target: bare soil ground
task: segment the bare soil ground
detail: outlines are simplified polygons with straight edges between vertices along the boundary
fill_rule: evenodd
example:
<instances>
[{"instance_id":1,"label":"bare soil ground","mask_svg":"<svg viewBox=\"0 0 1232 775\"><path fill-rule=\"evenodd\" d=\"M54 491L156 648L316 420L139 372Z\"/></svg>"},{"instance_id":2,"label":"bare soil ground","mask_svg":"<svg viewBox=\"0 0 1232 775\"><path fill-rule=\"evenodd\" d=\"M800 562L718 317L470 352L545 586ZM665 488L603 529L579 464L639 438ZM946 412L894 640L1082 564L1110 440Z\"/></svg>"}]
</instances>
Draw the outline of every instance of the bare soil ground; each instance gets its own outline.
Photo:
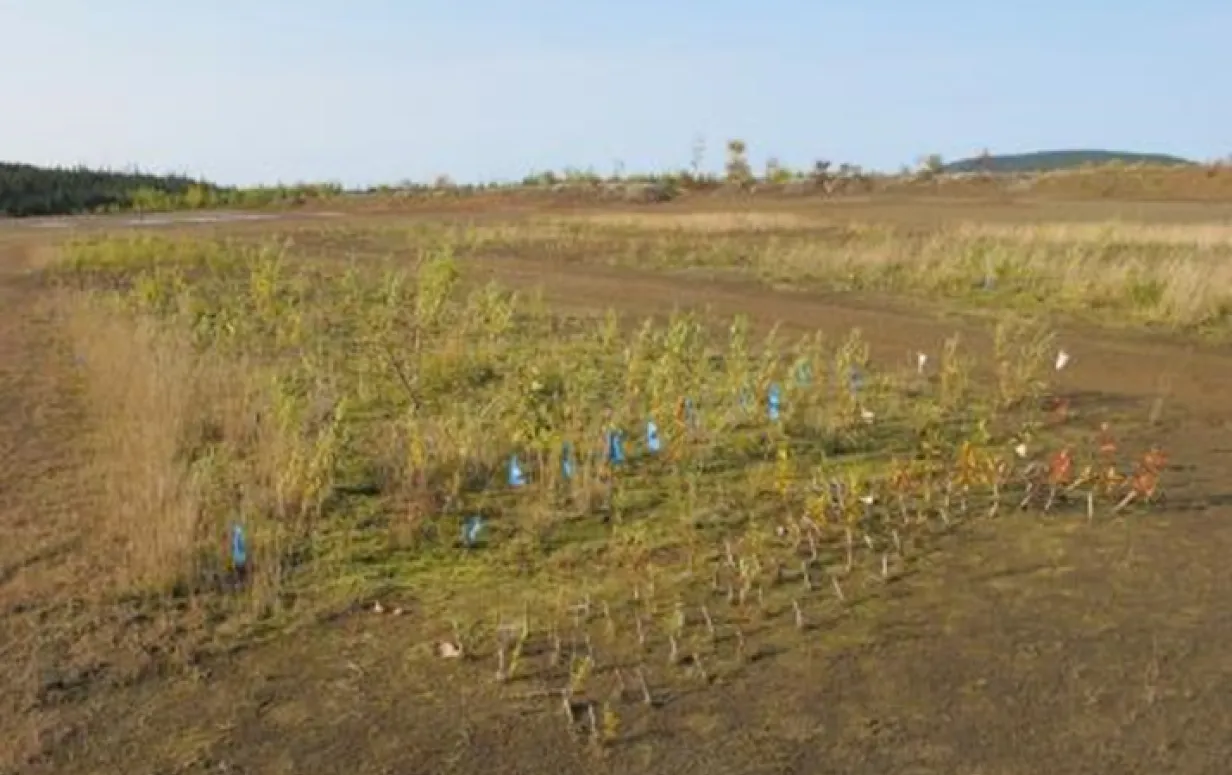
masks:
<instances>
[{"instance_id":1,"label":"bare soil ground","mask_svg":"<svg viewBox=\"0 0 1232 775\"><path fill-rule=\"evenodd\" d=\"M1224 392L1232 377L1232 351L1089 331L1064 332L1075 361L1065 384L1091 412L1112 411L1158 422L1154 435L1171 454L1167 509L1111 523L1010 518L985 524L942 548L947 561L927 563L879 600L798 636L804 644L751 662L741 675L624 718L620 744L599 755L571 741L557 720L533 703L510 702L496 687L456 680L457 663L426 663L415 655L427 636L416 617L346 616L224 655L169 654L177 640L155 620L92 608L91 559L79 549L89 525L91 483L77 428L88 409L77 396L73 363L32 276L40 254L27 239L6 238L0 249L0 772L399 773L697 772L702 773L1226 773L1232 768L1232 611L1225 592L1232 587L1232 407ZM700 306L799 329L864 330L878 360L900 359L961 329L983 342L972 324L887 302L775 291L735 282L521 258L488 261L476 270L517 286L542 286L549 301L578 311L615 306L642 315Z\"/></svg>"}]
</instances>

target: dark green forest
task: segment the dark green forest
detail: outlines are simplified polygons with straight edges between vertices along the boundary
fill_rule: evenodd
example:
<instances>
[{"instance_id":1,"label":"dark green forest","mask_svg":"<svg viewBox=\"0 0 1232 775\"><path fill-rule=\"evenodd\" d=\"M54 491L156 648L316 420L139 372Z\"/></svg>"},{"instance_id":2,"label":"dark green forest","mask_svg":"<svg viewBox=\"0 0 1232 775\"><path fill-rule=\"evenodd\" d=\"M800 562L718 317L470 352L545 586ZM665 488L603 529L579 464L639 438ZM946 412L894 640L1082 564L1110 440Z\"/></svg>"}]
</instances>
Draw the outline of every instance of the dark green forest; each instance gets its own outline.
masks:
<instances>
[{"instance_id":1,"label":"dark green forest","mask_svg":"<svg viewBox=\"0 0 1232 775\"><path fill-rule=\"evenodd\" d=\"M1077 149L1032 152L1019 154L993 155L965 159L944 165L942 172L953 173L987 172L998 173L1033 173L1082 168L1089 165L1104 165L1113 163L1176 166L1191 165L1195 163L1179 157L1163 154L1152 154L1099 150Z\"/></svg>"},{"instance_id":2,"label":"dark green forest","mask_svg":"<svg viewBox=\"0 0 1232 775\"><path fill-rule=\"evenodd\" d=\"M298 205L312 200L339 196L343 191L342 186L334 183L282 185L249 188L225 187L183 176L94 170L82 167L68 168L47 168L24 164L0 162L0 216L20 217L132 211L148 212L204 209L222 207L260 207L276 205Z\"/></svg>"},{"instance_id":3,"label":"dark green forest","mask_svg":"<svg viewBox=\"0 0 1232 775\"><path fill-rule=\"evenodd\" d=\"M82 167L68 168L45 168L32 165L0 162L0 213L10 216L47 216L131 209L143 194L138 192L156 192L173 197L183 197L193 186L215 191L217 187L183 176L167 176L133 172L100 171Z\"/></svg>"}]
</instances>

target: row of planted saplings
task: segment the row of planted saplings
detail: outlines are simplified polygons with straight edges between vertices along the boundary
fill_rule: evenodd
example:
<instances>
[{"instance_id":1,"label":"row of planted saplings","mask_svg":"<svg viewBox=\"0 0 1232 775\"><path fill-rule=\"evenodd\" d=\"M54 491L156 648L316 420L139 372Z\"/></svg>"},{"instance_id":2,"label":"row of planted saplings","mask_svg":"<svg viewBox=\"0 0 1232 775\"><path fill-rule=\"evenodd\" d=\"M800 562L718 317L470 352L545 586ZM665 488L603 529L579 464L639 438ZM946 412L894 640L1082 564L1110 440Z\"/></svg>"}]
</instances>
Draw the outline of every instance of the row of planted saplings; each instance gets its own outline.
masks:
<instances>
[{"instance_id":1,"label":"row of planted saplings","mask_svg":"<svg viewBox=\"0 0 1232 775\"><path fill-rule=\"evenodd\" d=\"M1066 447L1039 460L1006 461L1003 457L965 445L947 468L932 468L933 482L945 481L951 498L930 489L927 478L910 474L904 465L862 491L854 480L829 480L817 495L826 507L737 541L723 540L713 549L709 588L702 602L684 603L691 589L679 588L665 611L653 580L633 586L623 607L587 596L535 634L528 606L518 623L497 626L491 655L497 680L504 684L535 677L557 685L526 696L558 700L569 729L598 745L609 745L619 737L621 705L634 701L655 708L675 678L686 676L707 683L773 652L749 645L759 625L789 614L795 629L806 632L818 624L807 611L814 593L827 591L840 605L850 603L860 551L866 549L878 558L876 576L887 582L910 550L911 526L938 521L945 523L972 512L974 493L967 478L981 466L1019 484L1018 493L1003 485L1000 494L1020 509L1038 505L1048 512L1068 495L1089 502L1101 494L1114 498L1114 513L1137 501L1150 502L1159 497L1159 477L1166 459L1157 447L1147 451L1127 469L1116 464L1114 445L1105 427L1087 464L1075 471L1073 447ZM455 621L452 638L437 645L442 656L480 659L481 638L466 638ZM990 488L978 512L996 514L998 501ZM651 664L657 650L671 672L665 675ZM691 574L694 599L704 574ZM543 665L537 675L526 664L537 657ZM598 640L591 630L596 622L603 628Z\"/></svg>"},{"instance_id":2,"label":"row of planted saplings","mask_svg":"<svg viewBox=\"0 0 1232 775\"><path fill-rule=\"evenodd\" d=\"M624 429L610 425L602 433L601 462L609 474L634 461L634 453L649 458L659 457L666 452L667 442L658 421L652 417L645 421L635 453L630 452L631 438ZM579 475L579 456L573 442L566 440L560 444L554 457L558 464L559 481L569 482ZM763 404L765 420L772 425L781 424L784 418L784 391L780 383L770 383L766 390ZM692 399L682 398L676 402L674 417L676 426L685 433L699 433L701 425L700 415ZM509 455L504 466L504 482L509 489L518 490L530 485L531 477L522 458L515 452ZM464 520L462 531L463 544L474 547L484 530L484 520L479 515L471 515ZM754 416L756 404L753 389L745 388L738 395L738 409L747 417ZM793 371L797 386L809 386L812 381L812 368L808 361L799 361ZM853 396L858 394L864 384L864 378L858 367L850 366L848 384ZM859 411L863 422L872 422L874 413L862 406Z\"/></svg>"}]
</instances>

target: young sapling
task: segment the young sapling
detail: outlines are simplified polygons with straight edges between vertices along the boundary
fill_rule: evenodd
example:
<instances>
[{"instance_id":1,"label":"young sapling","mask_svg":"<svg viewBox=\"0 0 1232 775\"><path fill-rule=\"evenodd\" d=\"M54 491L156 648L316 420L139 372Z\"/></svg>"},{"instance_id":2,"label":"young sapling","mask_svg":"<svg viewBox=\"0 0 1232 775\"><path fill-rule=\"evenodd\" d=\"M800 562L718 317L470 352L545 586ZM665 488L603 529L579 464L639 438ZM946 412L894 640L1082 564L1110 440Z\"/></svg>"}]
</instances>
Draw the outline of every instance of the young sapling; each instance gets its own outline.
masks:
<instances>
[{"instance_id":1,"label":"young sapling","mask_svg":"<svg viewBox=\"0 0 1232 775\"><path fill-rule=\"evenodd\" d=\"M601 743L605 745L610 745L616 741L619 736L620 730L620 719L610 701L603 704L601 716L602 718L602 738Z\"/></svg>"},{"instance_id":2,"label":"young sapling","mask_svg":"<svg viewBox=\"0 0 1232 775\"><path fill-rule=\"evenodd\" d=\"M574 695L581 694L584 690L593 667L593 661L588 657L575 658L571 669L569 683L569 694Z\"/></svg>"},{"instance_id":3,"label":"young sapling","mask_svg":"<svg viewBox=\"0 0 1232 775\"><path fill-rule=\"evenodd\" d=\"M603 604L603 615L605 619L607 633L608 637L614 639L616 636L616 627L614 618L613 618L609 604L605 601Z\"/></svg>"},{"instance_id":4,"label":"young sapling","mask_svg":"<svg viewBox=\"0 0 1232 775\"><path fill-rule=\"evenodd\" d=\"M701 660L698 651L693 651L691 659L693 665L702 679L703 683L711 683L711 678L709 674L706 670Z\"/></svg>"},{"instance_id":5,"label":"young sapling","mask_svg":"<svg viewBox=\"0 0 1232 775\"><path fill-rule=\"evenodd\" d=\"M647 680L643 668L639 666L637 669L637 675L640 687L642 693L643 703L648 706L653 706L653 697L649 688Z\"/></svg>"},{"instance_id":6,"label":"young sapling","mask_svg":"<svg viewBox=\"0 0 1232 775\"><path fill-rule=\"evenodd\" d=\"M496 656L498 664L496 675L497 682L507 682L510 677L506 666L507 657L506 652L507 646L505 642L500 641L497 647Z\"/></svg>"},{"instance_id":7,"label":"young sapling","mask_svg":"<svg viewBox=\"0 0 1232 775\"><path fill-rule=\"evenodd\" d=\"M598 745L602 745L602 733L598 721L594 703L587 704L587 715L591 736L591 740Z\"/></svg>"},{"instance_id":8,"label":"young sapling","mask_svg":"<svg viewBox=\"0 0 1232 775\"><path fill-rule=\"evenodd\" d=\"M717 638L716 629L711 615L706 605L702 605L700 610L709 635L712 640Z\"/></svg>"},{"instance_id":9,"label":"young sapling","mask_svg":"<svg viewBox=\"0 0 1232 775\"><path fill-rule=\"evenodd\" d=\"M549 662L550 666L555 667L559 665L563 656L563 645L559 633L558 627L554 624L550 633L550 639L552 646L549 657Z\"/></svg>"}]
</instances>

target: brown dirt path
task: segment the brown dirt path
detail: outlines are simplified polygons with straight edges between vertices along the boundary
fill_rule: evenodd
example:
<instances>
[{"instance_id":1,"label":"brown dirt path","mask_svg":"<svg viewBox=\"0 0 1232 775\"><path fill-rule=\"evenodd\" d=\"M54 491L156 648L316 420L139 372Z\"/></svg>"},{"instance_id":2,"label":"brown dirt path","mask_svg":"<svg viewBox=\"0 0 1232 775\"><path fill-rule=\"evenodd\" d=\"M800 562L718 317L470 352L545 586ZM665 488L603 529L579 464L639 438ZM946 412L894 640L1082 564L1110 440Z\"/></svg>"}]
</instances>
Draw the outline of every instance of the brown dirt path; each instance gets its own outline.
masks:
<instances>
[{"instance_id":1,"label":"brown dirt path","mask_svg":"<svg viewBox=\"0 0 1232 775\"><path fill-rule=\"evenodd\" d=\"M354 618L225 658L190 674L97 685L57 707L61 727L40 718L38 730L65 730L27 772L462 773L979 773L1226 773L1232 767L1232 611L1224 591L1232 587L1232 441L1228 438L1232 409L1221 393L1232 374L1232 354L1074 331L1065 341L1076 357L1065 386L1147 414L1165 375L1171 381L1158 435L1176 460L1171 510L1110 525L1011 519L974 529L935 563L897 586L877 615L826 622L825 646L803 647L753 665L730 683L678 696L666 708L628 714L622 743L600 759L569 740L552 714L493 698L493 688L458 682L450 665L426 668L408 655L423 634L413 619ZM85 492L61 463L69 453L74 409L63 387L66 363L51 357L34 298L12 270L0 277L0 529L6 531L0 561L0 600L12 600L20 581L55 578L72 556L38 551L72 539L71 494ZM582 311L614 305L640 315L667 312L676 306L708 305L718 313L744 312L764 323L780 319L792 329L864 330L878 359L905 359L918 348L933 351L955 329L966 329L978 348L986 342L975 327L907 311L859 307L817 295L783 293L716 281L514 259L486 264L482 270L518 285L545 285L548 299ZM10 610L0 622L0 652L7 658L38 631ZM2 717L33 718L29 702L5 700ZM11 661L0 669L5 693L20 677ZM7 719L0 726L5 744L23 728Z\"/></svg>"},{"instance_id":2,"label":"brown dirt path","mask_svg":"<svg viewBox=\"0 0 1232 775\"><path fill-rule=\"evenodd\" d=\"M0 706L0 771L46 742L41 736L54 725L54 712L39 703L39 687L58 654L51 644L75 598L80 598L79 582L83 568L81 525L76 510L87 498L88 484L81 479L83 460L72 440L80 424L79 408L71 396L71 374L62 362L57 369L53 324L30 276L40 259L41 252L25 243L0 243L0 536Z\"/></svg>"}]
</instances>

